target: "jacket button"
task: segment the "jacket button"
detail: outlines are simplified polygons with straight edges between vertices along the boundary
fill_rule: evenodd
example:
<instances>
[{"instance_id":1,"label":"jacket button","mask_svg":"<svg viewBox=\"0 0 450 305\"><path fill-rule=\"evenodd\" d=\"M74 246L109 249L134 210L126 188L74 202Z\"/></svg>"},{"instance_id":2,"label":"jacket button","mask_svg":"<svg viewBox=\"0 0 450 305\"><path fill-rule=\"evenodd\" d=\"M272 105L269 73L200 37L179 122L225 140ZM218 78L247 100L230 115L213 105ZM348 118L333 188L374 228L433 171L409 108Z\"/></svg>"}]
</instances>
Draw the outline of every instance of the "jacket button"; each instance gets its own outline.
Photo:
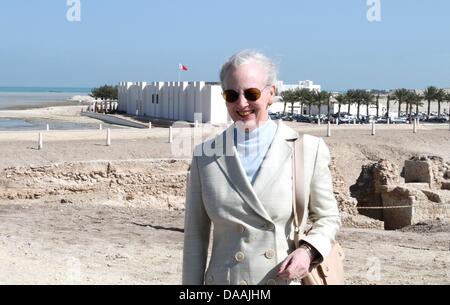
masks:
<instances>
[{"instance_id":1,"label":"jacket button","mask_svg":"<svg viewBox=\"0 0 450 305\"><path fill-rule=\"evenodd\" d=\"M244 253L240 252L237 252L235 255L235 257L236 261L240 262L244 261L245 257Z\"/></svg>"},{"instance_id":2,"label":"jacket button","mask_svg":"<svg viewBox=\"0 0 450 305\"><path fill-rule=\"evenodd\" d=\"M276 280L272 279L269 279L266 284L269 285L276 285L277 284Z\"/></svg>"},{"instance_id":3,"label":"jacket button","mask_svg":"<svg viewBox=\"0 0 450 305\"><path fill-rule=\"evenodd\" d=\"M265 255L267 259L271 259L274 258L275 254L274 250L270 249L266 251L265 254Z\"/></svg>"},{"instance_id":4,"label":"jacket button","mask_svg":"<svg viewBox=\"0 0 450 305\"><path fill-rule=\"evenodd\" d=\"M248 284L245 280L241 280L239 283L239 285L248 285Z\"/></svg>"},{"instance_id":5,"label":"jacket button","mask_svg":"<svg viewBox=\"0 0 450 305\"><path fill-rule=\"evenodd\" d=\"M244 233L246 229L245 228L243 225L238 225L238 230L240 233Z\"/></svg>"}]
</instances>

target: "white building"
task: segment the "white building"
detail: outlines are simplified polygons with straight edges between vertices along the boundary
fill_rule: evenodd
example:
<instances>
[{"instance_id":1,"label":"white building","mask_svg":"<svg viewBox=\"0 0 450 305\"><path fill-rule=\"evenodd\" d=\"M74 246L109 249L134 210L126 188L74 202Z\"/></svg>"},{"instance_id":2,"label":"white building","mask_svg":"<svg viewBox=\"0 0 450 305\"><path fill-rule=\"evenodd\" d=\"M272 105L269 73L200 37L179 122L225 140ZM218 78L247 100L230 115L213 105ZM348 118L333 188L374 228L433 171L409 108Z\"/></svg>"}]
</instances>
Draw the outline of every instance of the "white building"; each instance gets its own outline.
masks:
<instances>
[{"instance_id":1,"label":"white building","mask_svg":"<svg viewBox=\"0 0 450 305\"><path fill-rule=\"evenodd\" d=\"M182 121L195 122L194 113L202 113L202 123L221 124L226 124L229 120L226 106L221 94L222 90L219 84L208 84L202 80L195 82L153 82L149 83L143 82L120 82L118 86L118 110L129 114L178 121Z\"/></svg>"},{"instance_id":2,"label":"white building","mask_svg":"<svg viewBox=\"0 0 450 305\"><path fill-rule=\"evenodd\" d=\"M314 84L314 82L310 80L305 80L303 81L299 81L299 83L297 84L286 84L285 85L283 81L278 81L277 84L277 89L279 93L283 92L284 91L296 89L304 89L315 90L320 92L321 90L321 86L316 84Z\"/></svg>"}]
</instances>

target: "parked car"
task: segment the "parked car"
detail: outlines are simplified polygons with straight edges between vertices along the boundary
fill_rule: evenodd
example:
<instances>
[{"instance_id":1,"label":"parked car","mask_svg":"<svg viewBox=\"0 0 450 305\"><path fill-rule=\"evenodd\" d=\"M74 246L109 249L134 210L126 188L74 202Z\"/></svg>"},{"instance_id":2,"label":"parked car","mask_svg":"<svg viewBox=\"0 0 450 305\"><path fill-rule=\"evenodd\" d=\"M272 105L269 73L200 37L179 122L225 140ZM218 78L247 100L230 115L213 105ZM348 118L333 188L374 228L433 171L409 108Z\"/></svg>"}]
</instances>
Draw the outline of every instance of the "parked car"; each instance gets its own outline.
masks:
<instances>
[{"instance_id":1,"label":"parked car","mask_svg":"<svg viewBox=\"0 0 450 305\"><path fill-rule=\"evenodd\" d=\"M373 115L368 115L370 116L362 115L364 116L360 116L360 119L363 124L372 123L372 121L376 121L377 119L377 117Z\"/></svg>"},{"instance_id":2,"label":"parked car","mask_svg":"<svg viewBox=\"0 0 450 305\"><path fill-rule=\"evenodd\" d=\"M300 115L296 117L296 121L298 122L302 122L311 123L311 118L308 116L304 115Z\"/></svg>"},{"instance_id":3,"label":"parked car","mask_svg":"<svg viewBox=\"0 0 450 305\"><path fill-rule=\"evenodd\" d=\"M441 117L437 117L438 116L434 117L430 117L430 118L425 120L426 122L435 123L445 123L447 122L447 118L442 116Z\"/></svg>"},{"instance_id":4,"label":"parked car","mask_svg":"<svg viewBox=\"0 0 450 305\"><path fill-rule=\"evenodd\" d=\"M408 120L407 117L394 117L396 118L391 118L392 125L393 124L406 124L410 122Z\"/></svg>"},{"instance_id":5,"label":"parked car","mask_svg":"<svg viewBox=\"0 0 450 305\"><path fill-rule=\"evenodd\" d=\"M347 115L347 114L343 116L341 114L341 117L339 119L339 124L346 124L353 123L354 117L350 115Z\"/></svg>"},{"instance_id":6,"label":"parked car","mask_svg":"<svg viewBox=\"0 0 450 305\"><path fill-rule=\"evenodd\" d=\"M287 115L285 115L280 118L284 121L293 121L293 117L289 114Z\"/></svg>"},{"instance_id":7,"label":"parked car","mask_svg":"<svg viewBox=\"0 0 450 305\"><path fill-rule=\"evenodd\" d=\"M280 119L282 115L281 114L277 112L278 113L269 113L269 115L272 120L276 120Z\"/></svg>"}]
</instances>

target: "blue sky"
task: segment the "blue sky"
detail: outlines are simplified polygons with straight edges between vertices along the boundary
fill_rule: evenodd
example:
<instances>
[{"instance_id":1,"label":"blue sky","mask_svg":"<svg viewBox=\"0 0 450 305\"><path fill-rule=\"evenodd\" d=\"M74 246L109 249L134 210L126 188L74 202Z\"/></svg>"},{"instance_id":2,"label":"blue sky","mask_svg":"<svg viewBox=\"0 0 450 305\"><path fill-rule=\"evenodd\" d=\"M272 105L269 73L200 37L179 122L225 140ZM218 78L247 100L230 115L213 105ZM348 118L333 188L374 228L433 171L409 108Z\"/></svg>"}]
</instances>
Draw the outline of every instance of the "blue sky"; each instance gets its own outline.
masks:
<instances>
[{"instance_id":1,"label":"blue sky","mask_svg":"<svg viewBox=\"0 0 450 305\"><path fill-rule=\"evenodd\" d=\"M352 88L419 88L431 85L450 88L450 0L381 0L381 22L367 22L367 0L288 0L284 1L248 0L209 1L203 0L151 0L81 0L81 22L70 22L66 20L67 0L1 0L0 5L0 86L96 86L106 83L113 84L123 80L136 81L177 80L179 62L187 65L191 70L182 74L182 79L216 81L221 64L234 52L246 48L261 50L279 63L280 78L289 84L309 78L329 90L342 90Z\"/></svg>"}]
</instances>

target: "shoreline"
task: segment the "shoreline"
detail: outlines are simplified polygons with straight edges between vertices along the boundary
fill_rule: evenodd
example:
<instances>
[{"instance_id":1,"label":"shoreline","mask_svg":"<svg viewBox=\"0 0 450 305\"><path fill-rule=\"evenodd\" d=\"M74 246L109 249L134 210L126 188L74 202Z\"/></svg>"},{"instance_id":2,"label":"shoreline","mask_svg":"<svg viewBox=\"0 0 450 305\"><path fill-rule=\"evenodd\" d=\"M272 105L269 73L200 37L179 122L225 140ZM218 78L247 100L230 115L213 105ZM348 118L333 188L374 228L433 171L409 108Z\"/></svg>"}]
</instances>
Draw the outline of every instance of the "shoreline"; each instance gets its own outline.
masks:
<instances>
[{"instance_id":1,"label":"shoreline","mask_svg":"<svg viewBox=\"0 0 450 305\"><path fill-rule=\"evenodd\" d=\"M46 108L53 107L57 107L78 106L88 106L90 102L81 101L83 102L81 102L77 100L72 101L68 100L70 101L56 102L51 102L39 103L24 105L1 108L0 109L0 113L4 111L23 110L29 110Z\"/></svg>"},{"instance_id":2,"label":"shoreline","mask_svg":"<svg viewBox=\"0 0 450 305\"><path fill-rule=\"evenodd\" d=\"M86 104L75 101L69 101L64 103L44 103L41 105L34 105L31 107L28 105L13 107L16 109L0 109L0 121L15 120L22 121L33 125L34 126L18 127L9 127L7 122L4 123L4 127L0 126L0 130L5 131L17 131L32 130L38 126L47 124L59 126L57 129L67 129L60 126L73 124L74 125L95 125L102 124L105 126L110 125L100 121L89 117L81 116L80 112L88 106Z\"/></svg>"}]
</instances>

